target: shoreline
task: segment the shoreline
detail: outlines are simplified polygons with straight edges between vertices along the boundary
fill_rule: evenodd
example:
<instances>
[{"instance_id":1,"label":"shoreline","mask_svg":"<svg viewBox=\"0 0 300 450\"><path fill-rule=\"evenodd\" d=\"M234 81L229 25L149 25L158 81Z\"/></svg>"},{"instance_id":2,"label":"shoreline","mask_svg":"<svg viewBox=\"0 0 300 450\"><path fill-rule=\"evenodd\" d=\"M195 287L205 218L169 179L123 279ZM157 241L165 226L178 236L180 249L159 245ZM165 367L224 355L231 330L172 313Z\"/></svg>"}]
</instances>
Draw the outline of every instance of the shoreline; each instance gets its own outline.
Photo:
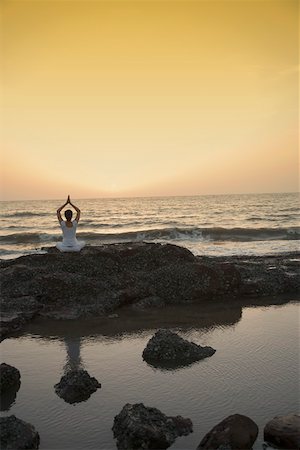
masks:
<instances>
[{"instance_id":1,"label":"shoreline","mask_svg":"<svg viewBox=\"0 0 300 450\"><path fill-rule=\"evenodd\" d=\"M300 290L300 252L295 252L276 255L254 256L241 255L235 256L194 256L188 249L169 244L142 243L112 244L86 247L79 253L61 253L55 248L49 248L47 253L22 256L17 259L0 261L1 281L1 309L2 313L1 332L2 339L16 332L35 319L44 318L59 320L75 320L93 317L103 318L118 313L126 308L134 315L140 312L149 316L151 311L162 313L163 309L177 305L199 304L206 308L219 305L233 308L236 301L249 302L260 299L273 298L283 295L297 294Z\"/></svg>"}]
</instances>

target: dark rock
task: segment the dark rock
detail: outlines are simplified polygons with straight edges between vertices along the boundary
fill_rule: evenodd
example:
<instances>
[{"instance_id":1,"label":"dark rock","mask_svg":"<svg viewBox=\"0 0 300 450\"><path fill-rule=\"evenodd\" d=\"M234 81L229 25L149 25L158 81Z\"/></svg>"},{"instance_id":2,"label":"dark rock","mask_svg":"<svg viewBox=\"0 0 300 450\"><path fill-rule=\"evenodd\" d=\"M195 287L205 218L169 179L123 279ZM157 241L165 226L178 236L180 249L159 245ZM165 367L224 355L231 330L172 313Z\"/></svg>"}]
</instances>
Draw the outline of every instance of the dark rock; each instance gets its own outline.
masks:
<instances>
[{"instance_id":1,"label":"dark rock","mask_svg":"<svg viewBox=\"0 0 300 450\"><path fill-rule=\"evenodd\" d=\"M112 429L114 434L114 438L117 439L117 448L123 450L128 449L132 450L145 449L165 449L174 443L175 439L179 436L187 435L192 432L192 423L190 419L186 419L180 416L174 417L168 417L156 408L147 407L141 404L126 404L118 415L114 419L114 424Z\"/></svg>"},{"instance_id":2,"label":"dark rock","mask_svg":"<svg viewBox=\"0 0 300 450\"><path fill-rule=\"evenodd\" d=\"M210 302L221 300L225 302L241 296L254 297L267 296L300 291L300 264L295 264L298 254L257 257L204 257L196 257L187 249L168 244L148 243L135 243L104 245L100 247L86 246L79 254L69 253L60 253L56 248L47 248L48 253L23 256L14 260L0 260L0 274L1 310L6 315L0 326L3 337L23 327L37 315L46 317L75 319L77 318L112 314L119 308L129 305L135 309L143 309L190 302Z\"/></svg>"},{"instance_id":3,"label":"dark rock","mask_svg":"<svg viewBox=\"0 0 300 450\"><path fill-rule=\"evenodd\" d=\"M39 435L35 429L32 425L17 418L13 415L7 417L1 417L0 422L1 450L33 449L38 449L40 440Z\"/></svg>"},{"instance_id":4,"label":"dark rock","mask_svg":"<svg viewBox=\"0 0 300 450\"><path fill-rule=\"evenodd\" d=\"M56 392L59 397L63 398L66 402L71 404L76 403L87 400L91 395L94 392L99 388L101 388L101 384L93 377L91 377L86 370L80 369L75 370L71 370L61 378L60 382L54 386Z\"/></svg>"},{"instance_id":5,"label":"dark rock","mask_svg":"<svg viewBox=\"0 0 300 450\"><path fill-rule=\"evenodd\" d=\"M6 392L1 393L0 400L0 411L8 411L14 403L16 399L18 390L19 388L15 389L17 388L12 387L5 391Z\"/></svg>"},{"instance_id":6,"label":"dark rock","mask_svg":"<svg viewBox=\"0 0 300 450\"><path fill-rule=\"evenodd\" d=\"M155 334L149 341L143 352L143 359L147 362L156 367L171 368L182 365L190 364L213 355L216 350L211 347L202 347L192 342L186 340L169 330L158 330Z\"/></svg>"},{"instance_id":7,"label":"dark rock","mask_svg":"<svg viewBox=\"0 0 300 450\"><path fill-rule=\"evenodd\" d=\"M197 450L203 450L201 449L210 450L218 449L229 450L246 450L251 449L258 435L258 428L254 421L246 416L235 414L226 418L218 424L209 432L204 437L197 448Z\"/></svg>"},{"instance_id":8,"label":"dark rock","mask_svg":"<svg viewBox=\"0 0 300 450\"><path fill-rule=\"evenodd\" d=\"M270 444L276 447L286 449L300 449L300 416L296 414L290 414L283 416L277 416L267 423L264 429L264 440Z\"/></svg>"},{"instance_id":9,"label":"dark rock","mask_svg":"<svg viewBox=\"0 0 300 450\"><path fill-rule=\"evenodd\" d=\"M0 401L0 411L7 411L15 401L17 393L20 387L20 374L19 370L14 367L4 363L0 364L0 394L1 392Z\"/></svg>"},{"instance_id":10,"label":"dark rock","mask_svg":"<svg viewBox=\"0 0 300 450\"><path fill-rule=\"evenodd\" d=\"M132 309L137 310L143 310L151 308L160 308L164 306L165 306L165 302L160 298L156 296L152 296L143 299L132 305Z\"/></svg>"},{"instance_id":11,"label":"dark rock","mask_svg":"<svg viewBox=\"0 0 300 450\"><path fill-rule=\"evenodd\" d=\"M20 373L18 369L3 362L0 366L0 392L2 393L7 390L13 388L17 391L19 389L20 385Z\"/></svg>"}]
</instances>

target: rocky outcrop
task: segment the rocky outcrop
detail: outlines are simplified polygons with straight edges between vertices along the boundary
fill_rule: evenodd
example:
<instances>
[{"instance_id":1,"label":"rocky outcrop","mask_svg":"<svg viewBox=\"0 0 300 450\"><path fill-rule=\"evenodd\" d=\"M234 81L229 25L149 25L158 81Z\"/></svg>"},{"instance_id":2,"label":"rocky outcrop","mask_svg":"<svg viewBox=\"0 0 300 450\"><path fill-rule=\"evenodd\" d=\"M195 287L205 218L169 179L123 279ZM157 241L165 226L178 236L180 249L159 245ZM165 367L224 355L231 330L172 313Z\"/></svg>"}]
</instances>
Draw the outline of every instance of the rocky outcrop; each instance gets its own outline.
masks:
<instances>
[{"instance_id":1,"label":"rocky outcrop","mask_svg":"<svg viewBox=\"0 0 300 450\"><path fill-rule=\"evenodd\" d=\"M114 437L117 441L117 445L118 449L123 450L128 449L132 450L145 449L165 449L172 445L178 436L185 436L192 432L192 423L190 419L186 419L180 416L172 417L168 417L156 408L147 407L141 404L126 404L118 415L114 418L113 431Z\"/></svg>"},{"instance_id":2,"label":"rocky outcrop","mask_svg":"<svg viewBox=\"0 0 300 450\"><path fill-rule=\"evenodd\" d=\"M93 377L90 376L86 370L80 369L71 370L61 378L60 382L54 386L56 392L59 397L63 398L66 402L71 404L80 402L85 401L99 388L101 388L101 384Z\"/></svg>"},{"instance_id":3,"label":"rocky outcrop","mask_svg":"<svg viewBox=\"0 0 300 450\"><path fill-rule=\"evenodd\" d=\"M254 421L244 415L234 414L226 418L218 424L210 431L204 437L197 448L197 450L222 450L251 450L258 434L258 428Z\"/></svg>"},{"instance_id":4,"label":"rocky outcrop","mask_svg":"<svg viewBox=\"0 0 300 450\"><path fill-rule=\"evenodd\" d=\"M105 245L101 247L86 247L79 253L60 253L56 248L48 248L48 253L24 256L13 260L0 260L0 276L1 308L4 318L1 325L3 337L17 330L38 315L55 319L64 318L74 319L87 316L107 315L124 306L128 305L137 310L176 304L194 302L211 303L215 301L231 301L235 298L275 295L287 292L297 292L300 288L299 264L295 264L298 254L267 257L196 257L187 249L168 244L138 243Z\"/></svg>"},{"instance_id":5,"label":"rocky outcrop","mask_svg":"<svg viewBox=\"0 0 300 450\"><path fill-rule=\"evenodd\" d=\"M202 347L192 342L187 341L175 333L172 332L166 329L164 330L158 330L155 334L149 341L143 352L143 359L147 362L156 367L168 368L173 368L174 366L187 365L213 355L216 350L211 347Z\"/></svg>"},{"instance_id":6,"label":"rocky outcrop","mask_svg":"<svg viewBox=\"0 0 300 450\"><path fill-rule=\"evenodd\" d=\"M19 419L12 415L12 416L0 418L0 436L1 448L2 450L33 449L38 449L40 440L39 435L35 429L32 425L24 421Z\"/></svg>"},{"instance_id":7,"label":"rocky outcrop","mask_svg":"<svg viewBox=\"0 0 300 450\"><path fill-rule=\"evenodd\" d=\"M276 448L300 450L300 416L296 414L290 414L283 416L277 416L267 423L264 429L264 440L273 446L273 444Z\"/></svg>"},{"instance_id":8,"label":"rocky outcrop","mask_svg":"<svg viewBox=\"0 0 300 450\"><path fill-rule=\"evenodd\" d=\"M10 389L13 389L18 390L20 386L20 373L18 369L3 362L0 366L0 390L1 394L6 391Z\"/></svg>"}]
</instances>

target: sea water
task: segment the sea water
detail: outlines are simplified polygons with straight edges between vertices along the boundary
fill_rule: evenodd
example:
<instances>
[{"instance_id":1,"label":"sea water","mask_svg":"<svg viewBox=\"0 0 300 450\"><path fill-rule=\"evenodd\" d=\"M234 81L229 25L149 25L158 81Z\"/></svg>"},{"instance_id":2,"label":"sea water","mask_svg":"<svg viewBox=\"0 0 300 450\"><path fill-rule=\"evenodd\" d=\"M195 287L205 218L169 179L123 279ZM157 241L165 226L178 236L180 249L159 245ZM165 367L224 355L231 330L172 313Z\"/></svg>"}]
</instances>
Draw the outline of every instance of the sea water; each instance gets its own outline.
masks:
<instances>
[{"instance_id":1,"label":"sea water","mask_svg":"<svg viewBox=\"0 0 300 450\"><path fill-rule=\"evenodd\" d=\"M259 255L294 251L299 249L300 230L299 221L300 216L299 205L299 198L297 193L285 194L216 195L181 197L92 199L73 200L82 211L77 234L78 238L85 241L87 245L97 245L120 242L141 241L171 243L186 247L195 254L218 255L246 254ZM41 252L42 247L54 246L61 238L61 232L56 216L56 211L64 200L48 200L46 201L23 201L1 202L0 223L1 232L0 241L0 258L12 258L25 254Z\"/></svg>"},{"instance_id":2,"label":"sea water","mask_svg":"<svg viewBox=\"0 0 300 450\"><path fill-rule=\"evenodd\" d=\"M112 430L113 420L125 404L142 402L146 405L158 408L167 415L181 415L192 419L195 431L187 437L178 438L171 448L179 450L194 450L205 434L216 424L230 414L239 413L250 417L258 424L260 432L253 449L262 449L264 424L275 416L299 411L299 303L264 307L240 307L235 301L221 305L185 305L144 312L118 311L118 318L96 318L92 321L45 322L33 321L21 335L8 338L1 343L1 360L18 368L21 373L21 386L17 396L4 405L1 415L7 416L13 414L35 426L41 437L40 450L107 450L116 448ZM171 243L189 248L194 254L219 255L247 254L261 255L299 250L299 211L297 194L263 194L255 195L205 196L120 199L93 199L76 201L82 212L77 238L85 240L87 245L98 245L121 242L140 241ZM21 255L46 251L41 248L53 246L62 237L55 213L63 200L47 201L1 202L0 225L2 229L0 258L14 258ZM142 358L142 350L156 330L165 326L198 344L212 346L217 350L213 356L190 366L167 371L151 367ZM70 366L83 367L103 385L86 402L70 405L56 395L54 386ZM299 300L298 295L289 300Z\"/></svg>"},{"instance_id":3,"label":"sea water","mask_svg":"<svg viewBox=\"0 0 300 450\"><path fill-rule=\"evenodd\" d=\"M200 305L180 306L149 313L144 317L139 312L120 312L119 317L112 319L99 318L86 322L34 322L21 336L8 338L1 345L1 360L20 369L21 375L21 386L15 398L8 403L1 415L5 416L14 414L19 418L33 424L39 433L41 439L40 450L116 450L112 429L114 418L126 403L143 403L147 406L156 407L169 416L181 415L192 420L194 432L186 437L178 438L170 448L174 450L194 450L208 431L219 422L229 415L237 413L247 415L259 425L259 436L254 446L254 450L262 450L264 425L275 416L299 412L299 304L291 303L274 306L241 307L236 304L210 309ZM143 361L142 352L153 333L161 326L167 327L197 344L211 346L217 350L214 355L191 365L173 370L163 370L155 368ZM56 395L54 386L70 366L84 368L103 385L87 401L71 405Z\"/></svg>"}]
</instances>

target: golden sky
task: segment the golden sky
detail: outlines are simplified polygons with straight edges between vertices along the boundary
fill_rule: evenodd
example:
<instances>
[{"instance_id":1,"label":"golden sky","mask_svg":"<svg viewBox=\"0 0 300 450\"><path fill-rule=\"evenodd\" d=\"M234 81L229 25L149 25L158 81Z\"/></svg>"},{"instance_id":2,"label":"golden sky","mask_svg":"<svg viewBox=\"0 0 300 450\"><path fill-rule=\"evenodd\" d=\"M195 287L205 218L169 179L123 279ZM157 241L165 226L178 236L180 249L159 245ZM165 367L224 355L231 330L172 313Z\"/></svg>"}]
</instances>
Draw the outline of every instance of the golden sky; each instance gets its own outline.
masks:
<instances>
[{"instance_id":1,"label":"golden sky","mask_svg":"<svg viewBox=\"0 0 300 450\"><path fill-rule=\"evenodd\" d=\"M264 192L289 192L298 190L298 82L299 78L298 29L298 0L138 0L134 1L120 0L1 0L1 44L2 142L1 197L6 200L13 199L64 198L69 193L74 198L114 196L182 195L198 194Z\"/></svg>"}]
</instances>

